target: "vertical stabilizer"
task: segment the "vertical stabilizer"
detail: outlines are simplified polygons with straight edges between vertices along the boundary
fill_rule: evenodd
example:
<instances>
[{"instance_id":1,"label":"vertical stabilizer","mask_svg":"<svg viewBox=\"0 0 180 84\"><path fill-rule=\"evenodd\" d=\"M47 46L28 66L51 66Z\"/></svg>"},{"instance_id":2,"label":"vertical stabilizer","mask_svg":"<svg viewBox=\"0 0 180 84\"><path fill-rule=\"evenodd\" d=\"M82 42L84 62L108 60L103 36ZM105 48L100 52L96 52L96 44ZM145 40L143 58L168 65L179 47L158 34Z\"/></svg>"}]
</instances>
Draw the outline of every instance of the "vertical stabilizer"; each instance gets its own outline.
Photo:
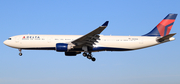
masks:
<instances>
[{"instance_id":1,"label":"vertical stabilizer","mask_svg":"<svg viewBox=\"0 0 180 84\"><path fill-rule=\"evenodd\" d=\"M168 14L154 29L148 33L142 36L165 36L169 34L174 22L176 18L177 14Z\"/></svg>"}]
</instances>

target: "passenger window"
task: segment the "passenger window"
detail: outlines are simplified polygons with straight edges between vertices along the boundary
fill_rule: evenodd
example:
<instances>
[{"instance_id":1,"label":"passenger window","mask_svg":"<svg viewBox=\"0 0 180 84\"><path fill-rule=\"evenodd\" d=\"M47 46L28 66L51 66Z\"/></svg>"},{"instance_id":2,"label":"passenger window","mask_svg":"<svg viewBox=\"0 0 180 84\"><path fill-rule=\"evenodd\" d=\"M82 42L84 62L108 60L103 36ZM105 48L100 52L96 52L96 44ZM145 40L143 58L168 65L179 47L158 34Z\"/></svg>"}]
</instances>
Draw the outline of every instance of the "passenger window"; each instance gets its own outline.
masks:
<instances>
[{"instance_id":1,"label":"passenger window","mask_svg":"<svg viewBox=\"0 0 180 84\"><path fill-rule=\"evenodd\" d=\"M11 38L8 38L8 40L11 40Z\"/></svg>"}]
</instances>

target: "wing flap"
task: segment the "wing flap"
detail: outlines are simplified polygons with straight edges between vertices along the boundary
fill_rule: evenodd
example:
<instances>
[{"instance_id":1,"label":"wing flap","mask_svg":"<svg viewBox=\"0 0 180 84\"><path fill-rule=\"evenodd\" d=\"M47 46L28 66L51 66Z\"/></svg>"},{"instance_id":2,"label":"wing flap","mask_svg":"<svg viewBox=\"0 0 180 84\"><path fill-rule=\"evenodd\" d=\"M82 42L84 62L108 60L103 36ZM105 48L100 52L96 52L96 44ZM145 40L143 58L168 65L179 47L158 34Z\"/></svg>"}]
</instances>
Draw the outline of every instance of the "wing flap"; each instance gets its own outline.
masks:
<instances>
[{"instance_id":1,"label":"wing flap","mask_svg":"<svg viewBox=\"0 0 180 84\"><path fill-rule=\"evenodd\" d=\"M101 40L99 38L100 36L99 35L108 25L109 21L106 21L103 25L94 30L87 34L71 42L72 43L76 45L73 47L80 46L85 46L94 47L92 45L96 43L94 42L99 42L96 40Z\"/></svg>"}]
</instances>

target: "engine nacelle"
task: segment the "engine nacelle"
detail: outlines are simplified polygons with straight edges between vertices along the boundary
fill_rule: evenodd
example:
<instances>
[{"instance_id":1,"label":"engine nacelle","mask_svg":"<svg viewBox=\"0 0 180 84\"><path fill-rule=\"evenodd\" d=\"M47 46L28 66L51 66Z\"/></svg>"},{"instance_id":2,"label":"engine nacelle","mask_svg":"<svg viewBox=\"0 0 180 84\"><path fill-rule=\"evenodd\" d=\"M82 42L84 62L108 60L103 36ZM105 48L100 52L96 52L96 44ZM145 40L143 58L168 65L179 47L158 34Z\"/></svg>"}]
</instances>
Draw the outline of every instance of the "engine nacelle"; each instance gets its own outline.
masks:
<instances>
[{"instance_id":1,"label":"engine nacelle","mask_svg":"<svg viewBox=\"0 0 180 84\"><path fill-rule=\"evenodd\" d=\"M65 52L65 55L68 56L77 56L75 55L82 53L80 52Z\"/></svg>"},{"instance_id":2,"label":"engine nacelle","mask_svg":"<svg viewBox=\"0 0 180 84\"><path fill-rule=\"evenodd\" d=\"M61 52L65 52L71 49L71 45L64 43L57 43L56 46L56 51Z\"/></svg>"}]
</instances>

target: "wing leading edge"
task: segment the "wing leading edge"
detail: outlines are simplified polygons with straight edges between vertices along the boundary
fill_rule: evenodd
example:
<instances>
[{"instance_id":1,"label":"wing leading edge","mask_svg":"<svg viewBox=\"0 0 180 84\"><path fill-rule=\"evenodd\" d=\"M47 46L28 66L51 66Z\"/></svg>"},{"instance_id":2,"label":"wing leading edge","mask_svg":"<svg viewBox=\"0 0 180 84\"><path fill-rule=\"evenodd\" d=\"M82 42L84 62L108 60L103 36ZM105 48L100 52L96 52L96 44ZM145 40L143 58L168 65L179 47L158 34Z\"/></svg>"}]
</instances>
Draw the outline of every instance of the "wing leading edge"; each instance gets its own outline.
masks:
<instances>
[{"instance_id":1,"label":"wing leading edge","mask_svg":"<svg viewBox=\"0 0 180 84\"><path fill-rule=\"evenodd\" d=\"M94 42L98 42L97 39L98 41L100 36L99 35L108 25L109 21L106 21L103 25L98 27L98 28L83 36L71 42L72 43L75 45L74 48L82 48L83 46L87 46L92 48L94 46L92 45L96 43Z\"/></svg>"}]
</instances>

